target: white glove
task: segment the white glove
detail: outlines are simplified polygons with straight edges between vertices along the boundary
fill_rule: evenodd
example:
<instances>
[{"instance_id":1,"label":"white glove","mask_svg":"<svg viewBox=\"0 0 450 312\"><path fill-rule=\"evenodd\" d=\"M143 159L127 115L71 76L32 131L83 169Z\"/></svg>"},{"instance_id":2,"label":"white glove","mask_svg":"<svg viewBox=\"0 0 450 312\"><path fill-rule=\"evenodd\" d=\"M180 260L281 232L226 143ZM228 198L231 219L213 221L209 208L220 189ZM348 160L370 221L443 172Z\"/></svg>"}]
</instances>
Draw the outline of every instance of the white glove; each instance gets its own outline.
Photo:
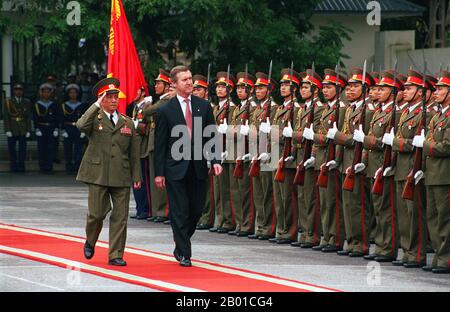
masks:
<instances>
[{"instance_id":1,"label":"white glove","mask_svg":"<svg viewBox=\"0 0 450 312\"><path fill-rule=\"evenodd\" d=\"M55 138L58 137L59 133L58 129L56 129L53 131L53 135Z\"/></svg>"},{"instance_id":2,"label":"white glove","mask_svg":"<svg viewBox=\"0 0 450 312\"><path fill-rule=\"evenodd\" d=\"M327 133L327 138L333 140L334 140L335 136L338 131L337 126L335 121L333 124L333 128L330 128Z\"/></svg>"},{"instance_id":3,"label":"white glove","mask_svg":"<svg viewBox=\"0 0 450 312\"><path fill-rule=\"evenodd\" d=\"M144 98L145 103L152 103L152 96L148 96Z\"/></svg>"},{"instance_id":4,"label":"white glove","mask_svg":"<svg viewBox=\"0 0 450 312\"><path fill-rule=\"evenodd\" d=\"M282 134L285 138L292 138L293 131L290 120L287 127L284 127Z\"/></svg>"},{"instance_id":5,"label":"white glove","mask_svg":"<svg viewBox=\"0 0 450 312\"><path fill-rule=\"evenodd\" d=\"M270 125L270 121L268 116L266 122L262 122L260 125L259 131L265 133L265 134L269 134L271 129Z\"/></svg>"},{"instance_id":6,"label":"white glove","mask_svg":"<svg viewBox=\"0 0 450 312\"><path fill-rule=\"evenodd\" d=\"M305 161L304 165L305 169L312 167L315 165L315 157L311 156L308 160Z\"/></svg>"},{"instance_id":7,"label":"white glove","mask_svg":"<svg viewBox=\"0 0 450 312\"><path fill-rule=\"evenodd\" d=\"M363 143L365 135L363 129L362 130L362 125L359 125L359 129L355 129L353 137L353 140L358 142Z\"/></svg>"},{"instance_id":8,"label":"white glove","mask_svg":"<svg viewBox=\"0 0 450 312\"><path fill-rule=\"evenodd\" d=\"M359 163L355 164L354 169L356 174L357 173L362 172L366 167L364 163Z\"/></svg>"},{"instance_id":9,"label":"white glove","mask_svg":"<svg viewBox=\"0 0 450 312\"><path fill-rule=\"evenodd\" d=\"M219 125L218 130L219 133L222 134L226 134L228 127L226 118L225 118L223 123Z\"/></svg>"},{"instance_id":10,"label":"white glove","mask_svg":"<svg viewBox=\"0 0 450 312\"><path fill-rule=\"evenodd\" d=\"M30 138L31 137L31 133L30 132L26 132L25 136L26 138Z\"/></svg>"},{"instance_id":11,"label":"white glove","mask_svg":"<svg viewBox=\"0 0 450 312\"><path fill-rule=\"evenodd\" d=\"M221 157L222 161L227 159L228 155L228 151L223 152L221 153Z\"/></svg>"},{"instance_id":12,"label":"white glove","mask_svg":"<svg viewBox=\"0 0 450 312\"><path fill-rule=\"evenodd\" d=\"M304 131L303 129L303 137L308 140L311 140L312 141L314 137L313 124L310 124L312 125L308 128L305 127Z\"/></svg>"},{"instance_id":13,"label":"white glove","mask_svg":"<svg viewBox=\"0 0 450 312\"><path fill-rule=\"evenodd\" d=\"M106 95L106 92L105 92L101 95L103 96L100 96L94 104L95 105L100 108L101 107L101 103L103 99Z\"/></svg>"},{"instance_id":14,"label":"white glove","mask_svg":"<svg viewBox=\"0 0 450 312\"><path fill-rule=\"evenodd\" d=\"M374 178L375 179L378 175L384 173L381 171L383 171L382 167L381 167L377 169L375 173Z\"/></svg>"},{"instance_id":15,"label":"white glove","mask_svg":"<svg viewBox=\"0 0 450 312\"><path fill-rule=\"evenodd\" d=\"M385 133L382 140L382 143L387 145L391 146L393 145L394 135L394 129L392 128L390 132L391 133Z\"/></svg>"},{"instance_id":16,"label":"white glove","mask_svg":"<svg viewBox=\"0 0 450 312\"><path fill-rule=\"evenodd\" d=\"M82 139L86 137L85 133L82 132L80 135L81 140Z\"/></svg>"},{"instance_id":17,"label":"white glove","mask_svg":"<svg viewBox=\"0 0 450 312\"><path fill-rule=\"evenodd\" d=\"M265 161L269 160L270 158L269 154L264 152L265 153L261 153L258 158L258 160L260 160L264 162Z\"/></svg>"},{"instance_id":18,"label":"white glove","mask_svg":"<svg viewBox=\"0 0 450 312\"><path fill-rule=\"evenodd\" d=\"M248 120L246 120L246 124L245 125L241 125L240 128L240 134L243 136L247 136L249 133L250 128L249 128L248 124Z\"/></svg>"},{"instance_id":19,"label":"white glove","mask_svg":"<svg viewBox=\"0 0 450 312\"><path fill-rule=\"evenodd\" d=\"M252 154L248 153L242 156L242 160L245 161L250 160L251 156L251 155Z\"/></svg>"},{"instance_id":20,"label":"white glove","mask_svg":"<svg viewBox=\"0 0 450 312\"><path fill-rule=\"evenodd\" d=\"M138 120L132 120L134 125L135 129L137 129L139 122Z\"/></svg>"},{"instance_id":21,"label":"white glove","mask_svg":"<svg viewBox=\"0 0 450 312\"><path fill-rule=\"evenodd\" d=\"M333 170L334 169L338 167L336 166L338 166L336 161L334 160L332 160L328 162L327 161L326 166L329 167L329 170Z\"/></svg>"},{"instance_id":22,"label":"white glove","mask_svg":"<svg viewBox=\"0 0 450 312\"><path fill-rule=\"evenodd\" d=\"M36 129L36 135L37 137L41 137L42 136L42 132L38 129Z\"/></svg>"},{"instance_id":23,"label":"white glove","mask_svg":"<svg viewBox=\"0 0 450 312\"><path fill-rule=\"evenodd\" d=\"M384 170L383 175L383 176L387 176L387 175L392 169L392 167L388 167Z\"/></svg>"},{"instance_id":24,"label":"white glove","mask_svg":"<svg viewBox=\"0 0 450 312\"><path fill-rule=\"evenodd\" d=\"M420 180L424 178L424 172L421 170L419 170L419 172L418 170L414 176L415 181L415 185L417 185L420 181Z\"/></svg>"},{"instance_id":25,"label":"white glove","mask_svg":"<svg viewBox=\"0 0 450 312\"><path fill-rule=\"evenodd\" d=\"M290 162L294 160L294 157L293 156L289 156L285 158L284 161L286 162Z\"/></svg>"},{"instance_id":26,"label":"white glove","mask_svg":"<svg viewBox=\"0 0 450 312\"><path fill-rule=\"evenodd\" d=\"M6 136L10 138L11 136L12 138L12 132L11 131L7 131L6 134Z\"/></svg>"},{"instance_id":27,"label":"white glove","mask_svg":"<svg viewBox=\"0 0 450 312\"><path fill-rule=\"evenodd\" d=\"M63 130L62 133L62 137L64 138L68 138L69 136L67 132L68 131Z\"/></svg>"},{"instance_id":28,"label":"white glove","mask_svg":"<svg viewBox=\"0 0 450 312\"><path fill-rule=\"evenodd\" d=\"M419 148L423 148L423 144L425 140L424 128L423 130L422 128L421 133L422 134L414 136L413 140L412 145Z\"/></svg>"}]
</instances>

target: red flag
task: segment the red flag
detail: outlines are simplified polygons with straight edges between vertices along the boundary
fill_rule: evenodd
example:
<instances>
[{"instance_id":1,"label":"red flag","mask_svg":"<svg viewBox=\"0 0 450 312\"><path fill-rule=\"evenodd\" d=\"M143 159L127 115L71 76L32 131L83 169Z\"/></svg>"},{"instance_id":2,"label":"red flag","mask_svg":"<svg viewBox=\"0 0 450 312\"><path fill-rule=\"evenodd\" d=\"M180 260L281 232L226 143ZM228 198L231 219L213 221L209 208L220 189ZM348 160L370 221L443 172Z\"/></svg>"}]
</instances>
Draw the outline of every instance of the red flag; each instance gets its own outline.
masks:
<instances>
[{"instance_id":1,"label":"red flag","mask_svg":"<svg viewBox=\"0 0 450 312\"><path fill-rule=\"evenodd\" d=\"M108 76L120 79L120 90L123 92L119 95L120 99L118 109L120 113L126 113L126 107L135 97L139 88L143 86L148 96L148 88L142 70L141 66L123 7L121 0L111 0L111 16L108 55Z\"/></svg>"}]
</instances>

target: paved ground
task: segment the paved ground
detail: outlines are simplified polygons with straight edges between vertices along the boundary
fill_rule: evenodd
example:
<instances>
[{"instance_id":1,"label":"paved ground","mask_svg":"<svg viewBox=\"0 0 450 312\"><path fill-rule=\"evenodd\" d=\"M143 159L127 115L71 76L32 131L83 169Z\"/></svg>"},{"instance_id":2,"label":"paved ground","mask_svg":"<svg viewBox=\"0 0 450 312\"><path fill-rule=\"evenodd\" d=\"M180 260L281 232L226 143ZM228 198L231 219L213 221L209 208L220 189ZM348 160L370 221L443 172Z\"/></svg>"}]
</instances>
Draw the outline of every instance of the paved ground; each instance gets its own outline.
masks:
<instances>
[{"instance_id":1,"label":"paved ground","mask_svg":"<svg viewBox=\"0 0 450 312\"><path fill-rule=\"evenodd\" d=\"M389 264L370 263L364 260L320 253L287 246L273 245L269 243L202 231L197 231L193 239L193 254L194 258L297 280L347 291L431 291L450 291L450 275L439 276L416 269L407 269L395 267ZM74 182L74 177L61 173L50 175L31 173L19 175L0 173L0 222L63 233L84 236L84 228L87 199L87 186ZM0 254L0 291L153 291L150 289L110 280L85 273L80 273L12 256ZM171 254L173 246L171 226L130 219L129 223L127 245ZM99 239L108 240L108 221ZM133 199L129 210L134 211Z\"/></svg>"}]
</instances>

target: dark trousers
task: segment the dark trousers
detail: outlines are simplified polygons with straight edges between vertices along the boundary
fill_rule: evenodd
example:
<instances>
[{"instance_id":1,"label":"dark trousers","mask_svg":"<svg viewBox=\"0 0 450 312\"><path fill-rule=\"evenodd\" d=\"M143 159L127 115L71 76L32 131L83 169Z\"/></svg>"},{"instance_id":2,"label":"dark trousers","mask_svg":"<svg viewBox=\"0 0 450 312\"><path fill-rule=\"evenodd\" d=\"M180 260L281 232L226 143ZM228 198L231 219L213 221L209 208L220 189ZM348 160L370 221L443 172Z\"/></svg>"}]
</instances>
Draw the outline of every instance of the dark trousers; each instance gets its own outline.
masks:
<instances>
[{"instance_id":1,"label":"dark trousers","mask_svg":"<svg viewBox=\"0 0 450 312\"><path fill-rule=\"evenodd\" d=\"M136 204L136 211L137 209L136 216L148 216L150 209L150 190L148 164L148 158L141 158L141 173L143 181L142 185L140 189L133 189L134 196Z\"/></svg>"},{"instance_id":2,"label":"dark trousers","mask_svg":"<svg viewBox=\"0 0 450 312\"><path fill-rule=\"evenodd\" d=\"M26 149L27 141L25 136L14 136L7 139L8 143L8 147L10 160L10 169L12 172L21 171L25 171L25 166L24 164L26 156ZM18 142L18 154L16 147Z\"/></svg>"},{"instance_id":3,"label":"dark trousers","mask_svg":"<svg viewBox=\"0 0 450 312\"><path fill-rule=\"evenodd\" d=\"M191 258L191 238L195 231L197 222L201 216L204 205L206 181L205 179L197 179L193 166L191 162L184 178L180 180L166 180L166 184L169 203L169 215L175 243L175 247L179 254L187 258Z\"/></svg>"},{"instance_id":4,"label":"dark trousers","mask_svg":"<svg viewBox=\"0 0 450 312\"><path fill-rule=\"evenodd\" d=\"M42 133L42 137L37 137L38 152L39 164L40 170L45 171L52 171L53 169L54 156L56 139L53 135L54 128L50 127L41 127L40 129Z\"/></svg>"},{"instance_id":5,"label":"dark trousers","mask_svg":"<svg viewBox=\"0 0 450 312\"><path fill-rule=\"evenodd\" d=\"M76 127L66 128L69 137L64 139L64 151L66 171L71 172L78 171L81 162L83 151L84 140L80 138L80 131Z\"/></svg>"}]
</instances>

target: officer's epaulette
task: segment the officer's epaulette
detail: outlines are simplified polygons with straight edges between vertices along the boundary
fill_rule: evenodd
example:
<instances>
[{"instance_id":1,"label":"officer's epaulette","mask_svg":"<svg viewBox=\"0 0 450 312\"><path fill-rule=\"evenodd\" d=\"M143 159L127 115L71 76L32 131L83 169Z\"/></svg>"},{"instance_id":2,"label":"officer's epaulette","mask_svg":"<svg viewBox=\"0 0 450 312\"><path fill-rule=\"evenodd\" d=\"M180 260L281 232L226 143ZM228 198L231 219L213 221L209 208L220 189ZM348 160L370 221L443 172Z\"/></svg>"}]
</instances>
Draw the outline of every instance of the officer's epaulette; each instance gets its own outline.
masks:
<instances>
[{"instance_id":1,"label":"officer's epaulette","mask_svg":"<svg viewBox=\"0 0 450 312\"><path fill-rule=\"evenodd\" d=\"M230 104L229 103L230 107L232 107L236 106L232 101L229 102Z\"/></svg>"},{"instance_id":2,"label":"officer's epaulette","mask_svg":"<svg viewBox=\"0 0 450 312\"><path fill-rule=\"evenodd\" d=\"M132 121L132 119L130 117L123 113L121 113L119 114L127 120Z\"/></svg>"},{"instance_id":3,"label":"officer's epaulette","mask_svg":"<svg viewBox=\"0 0 450 312\"><path fill-rule=\"evenodd\" d=\"M271 106L278 106L278 104L274 101L272 99L271 104Z\"/></svg>"},{"instance_id":4,"label":"officer's epaulette","mask_svg":"<svg viewBox=\"0 0 450 312\"><path fill-rule=\"evenodd\" d=\"M367 106L370 111L374 111L375 110L375 106L371 103L369 103L368 106Z\"/></svg>"},{"instance_id":5,"label":"officer's epaulette","mask_svg":"<svg viewBox=\"0 0 450 312\"><path fill-rule=\"evenodd\" d=\"M321 101L317 101L316 104L317 107L321 107L324 106L322 102Z\"/></svg>"},{"instance_id":6,"label":"officer's epaulette","mask_svg":"<svg viewBox=\"0 0 450 312\"><path fill-rule=\"evenodd\" d=\"M340 101L339 100L340 108L346 108L347 107L344 102Z\"/></svg>"},{"instance_id":7,"label":"officer's epaulette","mask_svg":"<svg viewBox=\"0 0 450 312\"><path fill-rule=\"evenodd\" d=\"M254 101L251 101L250 104L252 107L256 107L257 105L258 104Z\"/></svg>"},{"instance_id":8,"label":"officer's epaulette","mask_svg":"<svg viewBox=\"0 0 450 312\"><path fill-rule=\"evenodd\" d=\"M299 103L298 102L294 102L294 107L296 108L300 108L301 107Z\"/></svg>"}]
</instances>

